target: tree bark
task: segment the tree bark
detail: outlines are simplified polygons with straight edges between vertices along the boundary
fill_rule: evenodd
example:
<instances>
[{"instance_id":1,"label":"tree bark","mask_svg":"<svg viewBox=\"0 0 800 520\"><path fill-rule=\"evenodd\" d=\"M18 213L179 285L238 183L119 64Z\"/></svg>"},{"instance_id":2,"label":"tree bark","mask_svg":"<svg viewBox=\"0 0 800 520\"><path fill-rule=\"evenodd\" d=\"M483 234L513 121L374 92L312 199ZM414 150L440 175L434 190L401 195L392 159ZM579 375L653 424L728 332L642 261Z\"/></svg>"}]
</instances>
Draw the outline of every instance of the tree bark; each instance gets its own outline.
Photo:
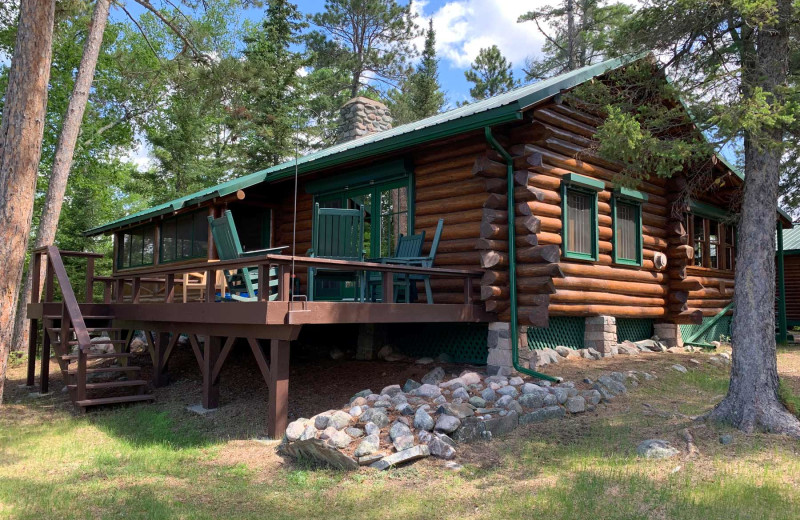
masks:
<instances>
[{"instance_id":1,"label":"tree bark","mask_svg":"<svg viewBox=\"0 0 800 520\"><path fill-rule=\"evenodd\" d=\"M758 136L745 133L745 184L740 220L734 295L735 305L732 328L733 356L729 392L710 414L711 419L729 423L746 432L761 430L800 437L800 421L786 410L779 399L774 315L775 287L774 241L780 164L783 129L773 126L760 131ZM779 97L779 89L787 80L789 48L788 27L792 7L790 0L779 0L777 4L776 21L759 28L756 37L755 60L743 60L743 79L746 95L756 86Z\"/></svg>"},{"instance_id":2,"label":"tree bark","mask_svg":"<svg viewBox=\"0 0 800 520\"><path fill-rule=\"evenodd\" d=\"M83 53L55 152L53 164L47 192L34 244L34 249L53 244L59 219L76 144L84 115L109 13L110 0L97 0L84 47ZM19 349L27 345L29 333L25 310L31 298L32 281L34 274L30 268L25 278L25 283L21 290L13 338L12 349ZM46 268L44 263L38 277L43 280Z\"/></svg>"},{"instance_id":3,"label":"tree bark","mask_svg":"<svg viewBox=\"0 0 800 520\"><path fill-rule=\"evenodd\" d=\"M2 398L13 331L16 303L29 236L33 207L37 169L41 153L51 62L55 4L54 0L22 0L20 4L16 42L11 64L0 133L0 251L4 269L0 281L0 403Z\"/></svg>"}]
</instances>

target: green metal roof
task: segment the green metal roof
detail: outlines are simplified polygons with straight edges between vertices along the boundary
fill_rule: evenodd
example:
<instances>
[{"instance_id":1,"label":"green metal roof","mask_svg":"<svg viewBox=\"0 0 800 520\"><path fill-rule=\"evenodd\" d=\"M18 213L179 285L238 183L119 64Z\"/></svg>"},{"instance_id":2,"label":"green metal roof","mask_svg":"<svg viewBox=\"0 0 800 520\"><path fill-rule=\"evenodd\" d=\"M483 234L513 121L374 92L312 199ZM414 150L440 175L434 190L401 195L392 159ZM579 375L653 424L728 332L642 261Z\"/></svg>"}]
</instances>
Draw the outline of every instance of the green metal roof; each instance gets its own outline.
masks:
<instances>
[{"instance_id":1,"label":"green metal roof","mask_svg":"<svg viewBox=\"0 0 800 520\"><path fill-rule=\"evenodd\" d=\"M476 102L405 125L326 148L293 160L218 185L127 216L104 225L86 231L85 235L92 236L178 210L267 181L271 182L294 175L296 167L299 174L304 174L352 161L405 148L484 127L519 120L523 110L564 90L572 88L592 78L640 59L640 56L612 59L513 90L488 99Z\"/></svg>"}]
</instances>

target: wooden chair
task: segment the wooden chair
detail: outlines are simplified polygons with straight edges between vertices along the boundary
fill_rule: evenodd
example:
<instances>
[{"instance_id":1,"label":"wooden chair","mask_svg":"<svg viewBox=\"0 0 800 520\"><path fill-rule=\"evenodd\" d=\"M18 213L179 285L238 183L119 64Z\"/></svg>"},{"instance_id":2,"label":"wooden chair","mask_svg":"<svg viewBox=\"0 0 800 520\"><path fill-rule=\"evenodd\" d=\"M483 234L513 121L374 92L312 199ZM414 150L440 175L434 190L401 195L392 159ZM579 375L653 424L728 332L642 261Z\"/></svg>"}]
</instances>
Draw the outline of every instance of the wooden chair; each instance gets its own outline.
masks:
<instances>
[{"instance_id":1,"label":"wooden chair","mask_svg":"<svg viewBox=\"0 0 800 520\"><path fill-rule=\"evenodd\" d=\"M393 261L417 258L420 257L425 236L425 231L419 234L405 236L401 234L398 239L394 257L379 259L383 263L390 263ZM406 302L411 301L411 287L409 279L406 275L396 275L393 277L395 288L403 288ZM367 280L367 291L372 301L376 301L375 290L382 282L382 276L378 273L369 273ZM400 296L399 291L394 290L394 299L396 303Z\"/></svg>"},{"instance_id":2,"label":"wooden chair","mask_svg":"<svg viewBox=\"0 0 800 520\"><path fill-rule=\"evenodd\" d=\"M281 252L285 247L263 249L243 252L230 209L226 210L223 216L215 219L209 215L208 219L215 245L220 260L235 260L257 255L262 256L266 254ZM258 269L245 267L234 270L222 270L228 290L221 292L220 297L224 300L247 301L257 301ZM268 280L269 294L267 298L271 301L277 298L278 279L276 269L270 267Z\"/></svg>"},{"instance_id":3,"label":"wooden chair","mask_svg":"<svg viewBox=\"0 0 800 520\"><path fill-rule=\"evenodd\" d=\"M385 263L391 263L424 267L433 267L436 254L443 229L444 219L439 219L430 250L427 256L422 256L414 258L409 258L397 259L391 258L385 259ZM432 290L430 283L430 275L409 275L408 279L411 284L422 281L425 287L427 303L432 305L433 301Z\"/></svg>"},{"instance_id":4,"label":"wooden chair","mask_svg":"<svg viewBox=\"0 0 800 520\"><path fill-rule=\"evenodd\" d=\"M197 297L191 299L194 301L204 301L205 297L206 283L206 272L194 272L192 273L184 273L181 280L179 282L182 286L183 303L189 302L190 291L191 293L197 292ZM215 288L216 287L221 291L225 290L225 286L221 272L217 272Z\"/></svg>"},{"instance_id":5,"label":"wooden chair","mask_svg":"<svg viewBox=\"0 0 800 520\"><path fill-rule=\"evenodd\" d=\"M314 207L312 226L312 248L308 252L308 256L316 258L325 258L361 262L364 258L364 248L363 244L364 228L364 208L356 209L321 208L317 202ZM364 284L361 280L363 273L359 271L345 271L327 270L319 268L308 268L308 298L313 302L317 289L316 284L324 280L342 283L352 281L357 285L360 301L364 300Z\"/></svg>"}]
</instances>

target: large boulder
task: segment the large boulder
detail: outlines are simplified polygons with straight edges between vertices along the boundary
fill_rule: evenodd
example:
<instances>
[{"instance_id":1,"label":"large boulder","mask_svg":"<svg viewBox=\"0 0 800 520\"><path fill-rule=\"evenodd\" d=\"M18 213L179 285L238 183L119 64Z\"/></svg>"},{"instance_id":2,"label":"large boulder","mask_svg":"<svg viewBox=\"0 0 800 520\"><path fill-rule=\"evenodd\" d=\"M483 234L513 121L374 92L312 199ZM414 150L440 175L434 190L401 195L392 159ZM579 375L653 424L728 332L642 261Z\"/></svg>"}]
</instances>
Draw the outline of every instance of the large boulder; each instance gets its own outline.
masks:
<instances>
[{"instance_id":1,"label":"large boulder","mask_svg":"<svg viewBox=\"0 0 800 520\"><path fill-rule=\"evenodd\" d=\"M457 430L461 425L461 420L454 416L444 414L440 415L435 425L435 431L449 434Z\"/></svg>"},{"instance_id":2,"label":"large boulder","mask_svg":"<svg viewBox=\"0 0 800 520\"><path fill-rule=\"evenodd\" d=\"M433 431L435 424L434 420L426 410L422 408L420 408L415 412L413 425L416 429L428 431Z\"/></svg>"},{"instance_id":3,"label":"large boulder","mask_svg":"<svg viewBox=\"0 0 800 520\"><path fill-rule=\"evenodd\" d=\"M445 372L442 368L437 366L422 377L421 381L423 385L437 385L443 380L445 376Z\"/></svg>"},{"instance_id":4,"label":"large boulder","mask_svg":"<svg viewBox=\"0 0 800 520\"><path fill-rule=\"evenodd\" d=\"M412 395L421 397L430 398L435 398L441 395L441 389L437 385L425 383L418 388L417 388L411 392Z\"/></svg>"},{"instance_id":5,"label":"large boulder","mask_svg":"<svg viewBox=\"0 0 800 520\"><path fill-rule=\"evenodd\" d=\"M637 451L638 455L649 459L661 459L674 457L680 452L667 441L660 439L649 439L640 443L637 447Z\"/></svg>"},{"instance_id":6,"label":"large boulder","mask_svg":"<svg viewBox=\"0 0 800 520\"><path fill-rule=\"evenodd\" d=\"M359 444L354 453L355 457L360 457L372 454L378 450L380 446L380 440L378 434L370 434L365 437Z\"/></svg>"},{"instance_id":7,"label":"large boulder","mask_svg":"<svg viewBox=\"0 0 800 520\"><path fill-rule=\"evenodd\" d=\"M358 469L359 465L357 461L346 455L338 449L329 445L325 442L318 439L312 438L284 444L281 449L285 453L293 457L308 459L343 470L353 470Z\"/></svg>"}]
</instances>

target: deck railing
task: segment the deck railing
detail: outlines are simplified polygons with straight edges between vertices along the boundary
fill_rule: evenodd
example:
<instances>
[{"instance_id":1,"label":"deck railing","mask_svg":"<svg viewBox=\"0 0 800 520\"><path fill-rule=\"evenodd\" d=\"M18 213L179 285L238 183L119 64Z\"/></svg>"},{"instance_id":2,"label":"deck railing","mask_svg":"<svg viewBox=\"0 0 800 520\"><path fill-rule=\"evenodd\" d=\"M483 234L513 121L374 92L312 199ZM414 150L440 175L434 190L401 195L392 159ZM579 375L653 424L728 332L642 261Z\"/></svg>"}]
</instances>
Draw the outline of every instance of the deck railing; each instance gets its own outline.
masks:
<instances>
[{"instance_id":1,"label":"deck railing","mask_svg":"<svg viewBox=\"0 0 800 520\"><path fill-rule=\"evenodd\" d=\"M274 266L278 274L277 298L273 301L289 301L293 299L291 279L293 265L296 271L311 268L330 270L374 272L381 273L383 285L383 302L393 302L394 274L421 275L442 278L459 278L463 280L464 304L471 304L473 299L473 280L483 275L482 271L444 268L434 268L366 262L359 262L298 256L268 254L263 256L255 256L242 259L210 262L204 261L178 265L167 265L138 269L134 272L119 272L108 278L94 277L95 280L114 285L107 298L106 303L147 303L142 300L143 284L154 284L160 287L158 297L151 296L147 301L156 302L175 303L176 276L188 273L206 273L205 302L214 302L216 298L216 288L217 272L223 270L229 271L243 268L258 269L258 282L257 301L269 301L269 272Z\"/></svg>"}]
</instances>

